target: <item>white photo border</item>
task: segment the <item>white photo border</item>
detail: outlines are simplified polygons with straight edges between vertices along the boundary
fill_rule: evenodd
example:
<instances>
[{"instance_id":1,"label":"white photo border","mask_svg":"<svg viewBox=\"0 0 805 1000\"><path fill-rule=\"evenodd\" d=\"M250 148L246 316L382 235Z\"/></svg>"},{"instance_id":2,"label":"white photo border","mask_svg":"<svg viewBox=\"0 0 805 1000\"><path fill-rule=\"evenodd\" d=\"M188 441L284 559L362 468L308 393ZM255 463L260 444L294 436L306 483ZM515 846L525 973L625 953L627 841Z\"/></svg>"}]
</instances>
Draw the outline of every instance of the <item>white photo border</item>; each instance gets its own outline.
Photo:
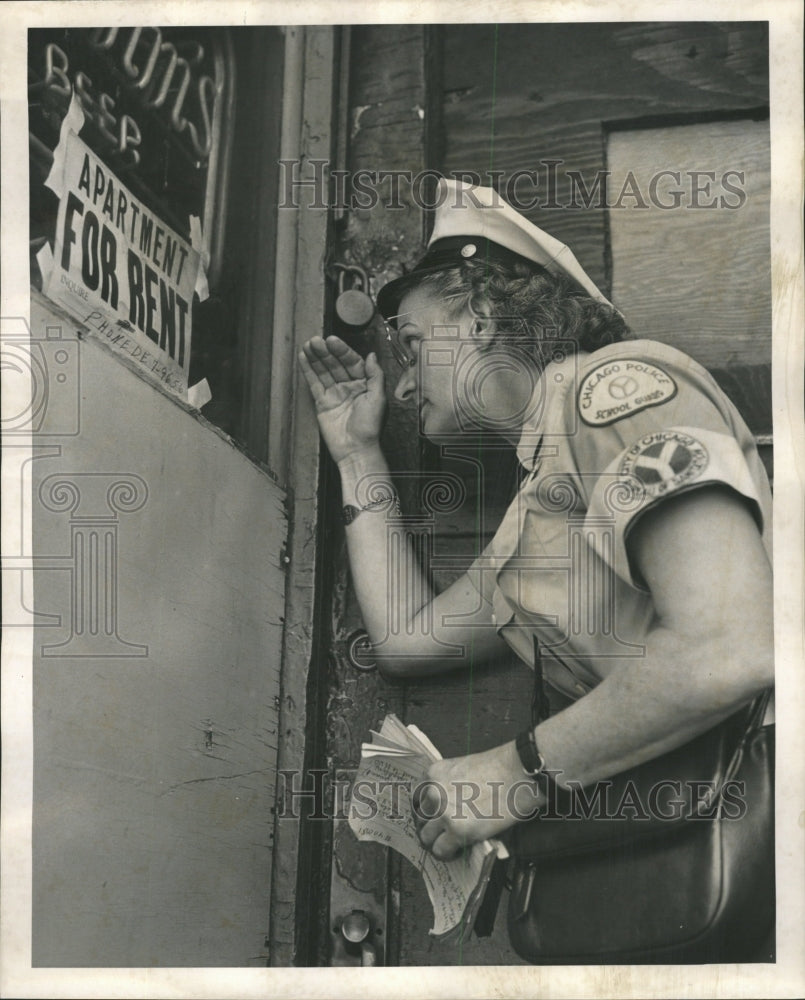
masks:
<instances>
[{"instance_id":1,"label":"white photo border","mask_svg":"<svg viewBox=\"0 0 805 1000\"><path fill-rule=\"evenodd\" d=\"M2 294L0 316L29 316L27 156L18 156L27 146L26 52L28 28L51 25L88 26L146 23L175 24L314 24L496 21L768 21L770 30L771 224L773 307L773 386L775 477L775 597L777 704L777 960L775 964L742 966L490 967L420 968L414 977L405 969L31 969L31 818L32 796L31 667L32 637L24 628L9 629L3 641L2 882L0 994L11 997L256 998L281 997L593 997L799 997L805 994L805 764L803 660L803 571L805 567L805 436L803 432L803 167L803 26L800 0L680 0L662 5L641 0L561 0L440 3L436 0L413 3L391 0L372 5L303 0L293 7L275 0L235 3L217 0L117 3L55 0L47 3L8 2L0 10L0 68L2 179ZM20 512L14 506L20 486L4 481L4 532Z\"/></svg>"}]
</instances>

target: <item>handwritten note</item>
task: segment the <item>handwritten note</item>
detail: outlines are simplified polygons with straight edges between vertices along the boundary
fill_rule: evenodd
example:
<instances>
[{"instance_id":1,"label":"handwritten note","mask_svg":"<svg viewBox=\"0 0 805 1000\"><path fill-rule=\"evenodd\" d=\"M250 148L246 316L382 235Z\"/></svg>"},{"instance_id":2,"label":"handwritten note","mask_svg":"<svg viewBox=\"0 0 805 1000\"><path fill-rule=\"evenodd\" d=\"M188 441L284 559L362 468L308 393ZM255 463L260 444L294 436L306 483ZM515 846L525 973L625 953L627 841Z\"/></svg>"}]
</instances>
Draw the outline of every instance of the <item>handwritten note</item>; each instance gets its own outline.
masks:
<instances>
[{"instance_id":1,"label":"handwritten note","mask_svg":"<svg viewBox=\"0 0 805 1000\"><path fill-rule=\"evenodd\" d=\"M379 733L372 732L373 742L363 744L361 763L353 784L350 802L349 825L359 840L377 842L396 850L421 872L434 912L434 926L429 933L441 939L459 938L469 933L481 902L498 847L505 857L505 849L495 841L478 842L453 861L440 861L423 847L418 838L412 810L412 797L418 785L427 780L429 766L441 756L428 738L415 727L406 727L392 714L385 718Z\"/></svg>"}]
</instances>

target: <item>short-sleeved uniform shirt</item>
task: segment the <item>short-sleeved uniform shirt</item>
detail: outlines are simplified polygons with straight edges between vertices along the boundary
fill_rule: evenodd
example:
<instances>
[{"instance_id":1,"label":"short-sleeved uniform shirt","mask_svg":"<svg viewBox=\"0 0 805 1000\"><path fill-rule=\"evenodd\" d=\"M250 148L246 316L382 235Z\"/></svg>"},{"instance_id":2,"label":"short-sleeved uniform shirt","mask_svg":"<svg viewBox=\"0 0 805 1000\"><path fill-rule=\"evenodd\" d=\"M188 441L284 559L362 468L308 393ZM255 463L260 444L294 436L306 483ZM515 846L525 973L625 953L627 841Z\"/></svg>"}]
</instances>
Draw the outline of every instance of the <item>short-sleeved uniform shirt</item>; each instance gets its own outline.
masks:
<instances>
[{"instance_id":1,"label":"short-sleeved uniform shirt","mask_svg":"<svg viewBox=\"0 0 805 1000\"><path fill-rule=\"evenodd\" d=\"M708 372L682 352L651 340L627 341L548 364L536 386L517 451L525 476L492 541L468 570L471 581L491 605L497 630L524 662L533 664L534 636L544 652L544 678L567 699L576 700L626 659L643 655L646 637L655 617L651 594L628 558L628 534L641 514L675 495L711 484L725 484L747 499L770 555L771 496L768 481L748 427Z\"/></svg>"}]
</instances>

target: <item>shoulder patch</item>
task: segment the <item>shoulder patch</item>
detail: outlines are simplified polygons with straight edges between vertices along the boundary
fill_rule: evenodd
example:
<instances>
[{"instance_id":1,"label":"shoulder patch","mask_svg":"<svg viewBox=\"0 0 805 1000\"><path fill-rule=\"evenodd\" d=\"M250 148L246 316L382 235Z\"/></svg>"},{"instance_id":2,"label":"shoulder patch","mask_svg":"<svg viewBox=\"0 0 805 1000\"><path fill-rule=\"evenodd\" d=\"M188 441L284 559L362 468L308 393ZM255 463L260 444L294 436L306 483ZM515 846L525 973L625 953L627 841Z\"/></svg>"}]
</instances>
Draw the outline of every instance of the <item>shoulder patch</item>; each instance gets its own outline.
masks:
<instances>
[{"instance_id":1,"label":"shoulder patch","mask_svg":"<svg viewBox=\"0 0 805 1000\"><path fill-rule=\"evenodd\" d=\"M704 444L692 436L676 430L668 430L646 435L633 445L624 456L620 466L620 475L635 476L649 497L660 497L700 477L708 466L709 456Z\"/></svg>"},{"instance_id":2,"label":"shoulder patch","mask_svg":"<svg viewBox=\"0 0 805 1000\"><path fill-rule=\"evenodd\" d=\"M610 362L603 362L587 374L581 383L578 394L578 408L583 421L590 426L604 426L632 415L644 409L664 403L676 396L677 386L673 378L658 365L635 358L619 358Z\"/></svg>"}]
</instances>

